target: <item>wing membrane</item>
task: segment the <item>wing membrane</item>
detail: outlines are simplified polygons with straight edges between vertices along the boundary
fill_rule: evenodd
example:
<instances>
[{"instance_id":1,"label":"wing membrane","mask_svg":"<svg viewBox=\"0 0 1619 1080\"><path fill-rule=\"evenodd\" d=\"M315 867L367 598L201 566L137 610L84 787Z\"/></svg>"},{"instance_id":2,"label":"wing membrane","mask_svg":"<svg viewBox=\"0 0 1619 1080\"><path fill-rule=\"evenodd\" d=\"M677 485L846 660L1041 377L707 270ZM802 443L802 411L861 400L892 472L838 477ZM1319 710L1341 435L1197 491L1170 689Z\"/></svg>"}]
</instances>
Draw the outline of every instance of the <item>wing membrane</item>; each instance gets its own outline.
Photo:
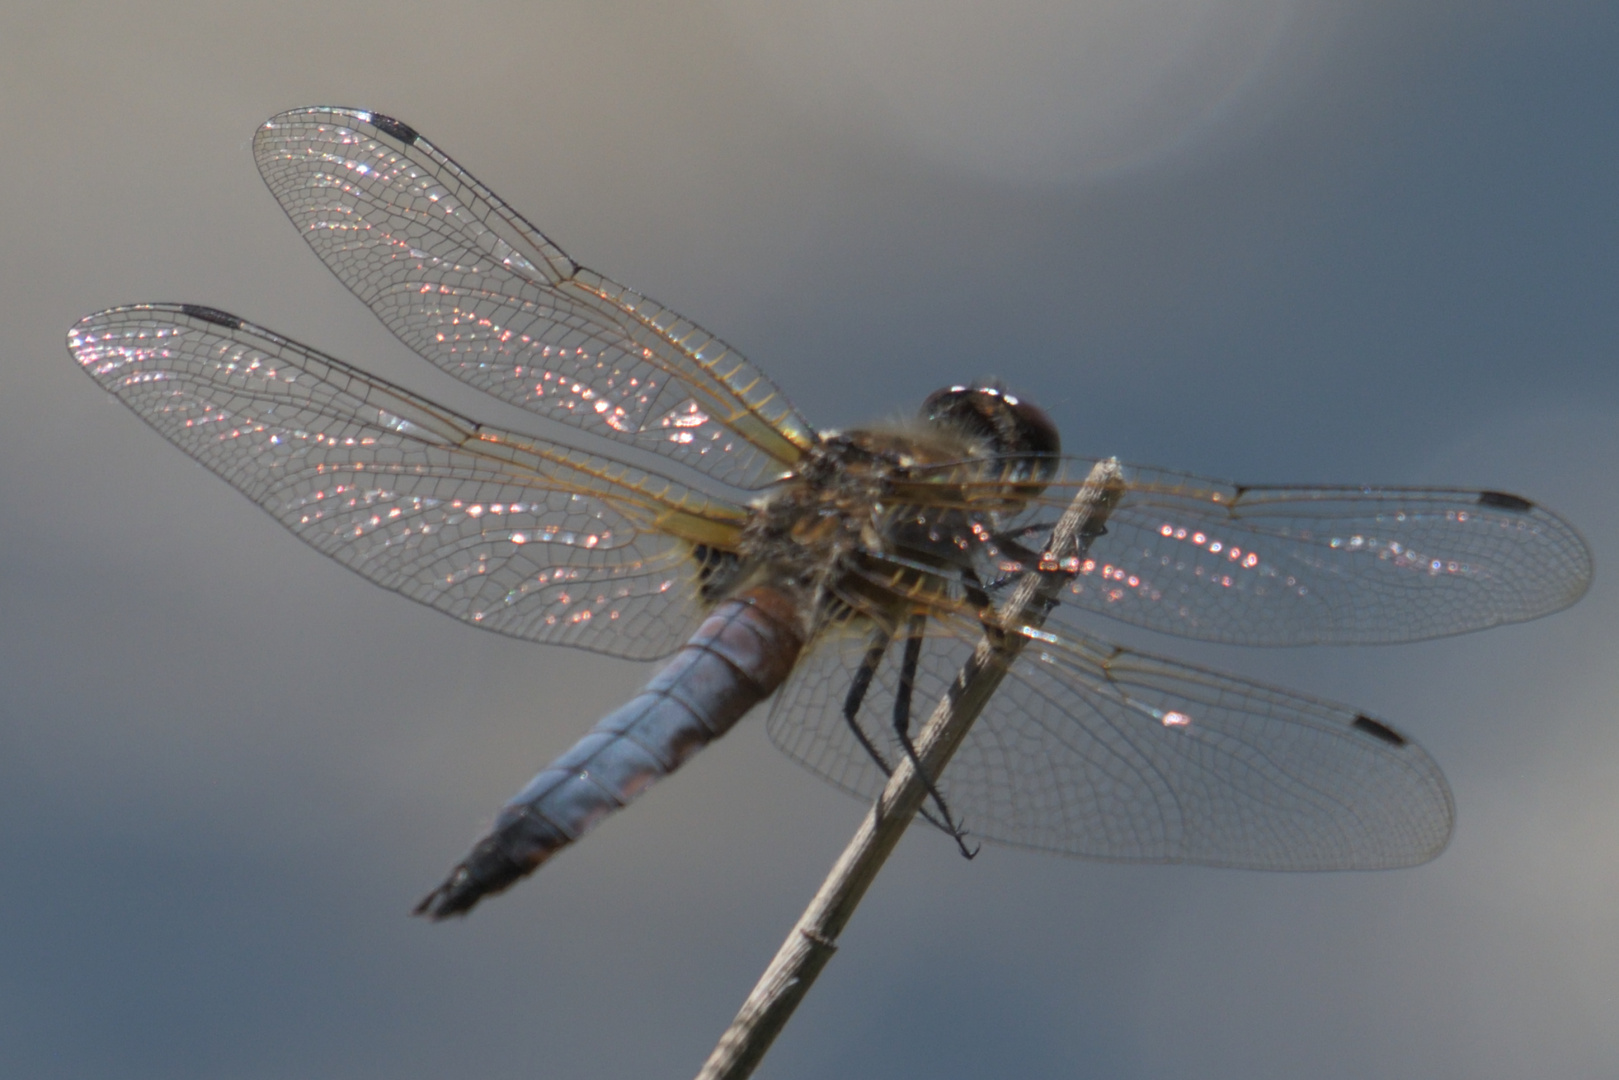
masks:
<instances>
[{"instance_id":1,"label":"wing membrane","mask_svg":"<svg viewBox=\"0 0 1619 1080\"><path fill-rule=\"evenodd\" d=\"M257 503L302 540L380 585L478 626L529 640L575 645L633 659L661 656L678 647L699 613L693 546L731 542L745 512L620 463L486 428L348 365L227 314L187 305L138 305L89 315L70 331L69 348L86 372L160 433Z\"/></svg>"},{"instance_id":2,"label":"wing membrane","mask_svg":"<svg viewBox=\"0 0 1619 1080\"><path fill-rule=\"evenodd\" d=\"M1155 469L1125 466L1125 490L1108 519L1106 534L1096 539L1054 617L1085 609L1179 636L1243 645L1388 644L1448 635L1536 618L1573 604L1590 585L1592 566L1588 548L1573 527L1553 513L1518 496L1479 490L1331 486L1303 487L1236 485ZM983 545L981 573L988 577L1029 568L1014 544L1038 554L1047 532L1095 462L1068 458L1057 480L1028 505L995 507L997 484L988 481L950 493L948 505L978 507L990 530L1014 542Z\"/></svg>"},{"instance_id":3,"label":"wing membrane","mask_svg":"<svg viewBox=\"0 0 1619 1080\"><path fill-rule=\"evenodd\" d=\"M1036 632L940 779L943 794L971 835L1019 846L1107 860L1192 863L1275 870L1373 869L1412 865L1436 857L1450 837L1454 808L1442 774L1425 752L1387 726L1350 709L1168 660L1125 651L1098 640ZM835 785L863 797L875 797L885 779L842 721L843 695L864 653L867 635L859 620L828 634L783 687L768 723L772 739L790 756ZM931 619L917 675L915 732L970 654L978 631L967 622ZM889 721L899 676L899 649L888 651L861 710L866 732L891 762L901 753Z\"/></svg>"},{"instance_id":4,"label":"wing membrane","mask_svg":"<svg viewBox=\"0 0 1619 1080\"><path fill-rule=\"evenodd\" d=\"M358 110L310 107L281 114L262 125L253 143L259 168L272 192L320 258L404 342L430 362L497 397L547 417L681 461L734 487L756 488L784 474L813 440L812 429L762 373L721 340L648 299L582 267L437 148L400 122Z\"/></svg>"}]
</instances>

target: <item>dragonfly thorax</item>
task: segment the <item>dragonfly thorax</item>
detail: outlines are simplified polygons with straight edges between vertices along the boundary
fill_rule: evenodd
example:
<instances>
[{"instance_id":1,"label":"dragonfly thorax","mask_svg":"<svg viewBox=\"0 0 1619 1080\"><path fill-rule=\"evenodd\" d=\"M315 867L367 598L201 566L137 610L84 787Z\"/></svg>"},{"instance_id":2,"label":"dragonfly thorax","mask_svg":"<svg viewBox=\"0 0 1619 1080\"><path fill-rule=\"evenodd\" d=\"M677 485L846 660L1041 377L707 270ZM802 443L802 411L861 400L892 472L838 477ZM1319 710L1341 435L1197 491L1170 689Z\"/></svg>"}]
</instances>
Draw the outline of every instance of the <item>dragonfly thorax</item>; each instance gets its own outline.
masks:
<instances>
[{"instance_id":1,"label":"dragonfly thorax","mask_svg":"<svg viewBox=\"0 0 1619 1080\"><path fill-rule=\"evenodd\" d=\"M961 512L961 484L1003 474L1005 459L988 451L984 441L956 424L916 422L822 435L794 473L759 503L743 533L734 573L720 585L727 594L762 584L794 595L808 619L831 597L838 597L873 557L899 556L951 574L966 563L968 544L955 542L957 533L965 533L967 523Z\"/></svg>"}]
</instances>

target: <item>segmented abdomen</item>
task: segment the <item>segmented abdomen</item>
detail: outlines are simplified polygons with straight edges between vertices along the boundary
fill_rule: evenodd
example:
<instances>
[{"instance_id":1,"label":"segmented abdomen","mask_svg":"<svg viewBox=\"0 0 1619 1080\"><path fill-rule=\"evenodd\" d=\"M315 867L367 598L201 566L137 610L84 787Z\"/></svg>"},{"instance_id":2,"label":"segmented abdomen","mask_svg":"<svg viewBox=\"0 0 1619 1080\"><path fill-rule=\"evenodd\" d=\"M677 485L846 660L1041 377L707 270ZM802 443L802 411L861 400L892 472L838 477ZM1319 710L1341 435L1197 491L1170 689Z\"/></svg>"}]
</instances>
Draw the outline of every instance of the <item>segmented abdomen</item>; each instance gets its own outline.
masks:
<instances>
[{"instance_id":1,"label":"segmented abdomen","mask_svg":"<svg viewBox=\"0 0 1619 1080\"><path fill-rule=\"evenodd\" d=\"M500 813L493 828L443 884L420 903L416 913L438 918L466 912L484 896L504 890L683 763L705 745L730 729L751 707L770 695L788 675L802 645L791 601L780 591L760 588L721 603L667 665L634 698L602 719L577 743L537 775Z\"/></svg>"}]
</instances>

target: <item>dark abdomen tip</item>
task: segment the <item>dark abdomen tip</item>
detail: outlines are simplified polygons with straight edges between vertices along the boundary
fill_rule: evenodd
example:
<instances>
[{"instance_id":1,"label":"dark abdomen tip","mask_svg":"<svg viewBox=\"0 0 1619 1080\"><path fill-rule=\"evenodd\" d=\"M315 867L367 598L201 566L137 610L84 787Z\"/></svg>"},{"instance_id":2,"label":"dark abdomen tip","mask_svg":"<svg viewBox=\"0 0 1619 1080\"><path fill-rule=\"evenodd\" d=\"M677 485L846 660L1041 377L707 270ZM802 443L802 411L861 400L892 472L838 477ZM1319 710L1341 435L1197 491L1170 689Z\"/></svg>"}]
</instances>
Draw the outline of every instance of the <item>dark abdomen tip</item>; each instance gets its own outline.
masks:
<instances>
[{"instance_id":1,"label":"dark abdomen tip","mask_svg":"<svg viewBox=\"0 0 1619 1080\"><path fill-rule=\"evenodd\" d=\"M491 835L480 842L466 860L458 866L445 881L426 896L413 910L412 914L438 921L468 913L484 896L503 891L532 871L534 866L522 866L512 859L500 845L498 837Z\"/></svg>"}]
</instances>

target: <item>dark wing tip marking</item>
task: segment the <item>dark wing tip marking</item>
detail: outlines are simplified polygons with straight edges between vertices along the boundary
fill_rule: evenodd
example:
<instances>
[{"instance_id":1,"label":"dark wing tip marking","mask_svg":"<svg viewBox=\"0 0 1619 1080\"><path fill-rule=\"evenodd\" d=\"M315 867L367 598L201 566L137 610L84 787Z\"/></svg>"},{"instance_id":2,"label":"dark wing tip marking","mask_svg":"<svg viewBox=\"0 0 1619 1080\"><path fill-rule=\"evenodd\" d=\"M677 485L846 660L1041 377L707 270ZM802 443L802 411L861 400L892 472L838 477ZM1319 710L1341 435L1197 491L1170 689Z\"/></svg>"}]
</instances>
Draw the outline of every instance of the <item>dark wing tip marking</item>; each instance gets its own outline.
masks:
<instances>
[{"instance_id":1,"label":"dark wing tip marking","mask_svg":"<svg viewBox=\"0 0 1619 1080\"><path fill-rule=\"evenodd\" d=\"M1398 732L1380 722L1363 715L1357 715L1351 726L1354 729L1378 739L1395 747L1403 747L1408 744L1408 740Z\"/></svg>"},{"instance_id":2,"label":"dark wing tip marking","mask_svg":"<svg viewBox=\"0 0 1619 1080\"><path fill-rule=\"evenodd\" d=\"M244 321L238 317L226 312L206 306L191 304L181 304L181 310L185 315L234 330L241 329Z\"/></svg>"},{"instance_id":3,"label":"dark wing tip marking","mask_svg":"<svg viewBox=\"0 0 1619 1080\"><path fill-rule=\"evenodd\" d=\"M1533 509L1534 504L1528 500L1521 497L1507 493L1494 491L1481 491L1478 497L1479 505L1516 512L1527 512Z\"/></svg>"},{"instance_id":4,"label":"dark wing tip marking","mask_svg":"<svg viewBox=\"0 0 1619 1080\"><path fill-rule=\"evenodd\" d=\"M370 115L370 121L372 125L388 135L407 145L414 144L418 137L418 133L415 129L401 121L373 111Z\"/></svg>"}]
</instances>

